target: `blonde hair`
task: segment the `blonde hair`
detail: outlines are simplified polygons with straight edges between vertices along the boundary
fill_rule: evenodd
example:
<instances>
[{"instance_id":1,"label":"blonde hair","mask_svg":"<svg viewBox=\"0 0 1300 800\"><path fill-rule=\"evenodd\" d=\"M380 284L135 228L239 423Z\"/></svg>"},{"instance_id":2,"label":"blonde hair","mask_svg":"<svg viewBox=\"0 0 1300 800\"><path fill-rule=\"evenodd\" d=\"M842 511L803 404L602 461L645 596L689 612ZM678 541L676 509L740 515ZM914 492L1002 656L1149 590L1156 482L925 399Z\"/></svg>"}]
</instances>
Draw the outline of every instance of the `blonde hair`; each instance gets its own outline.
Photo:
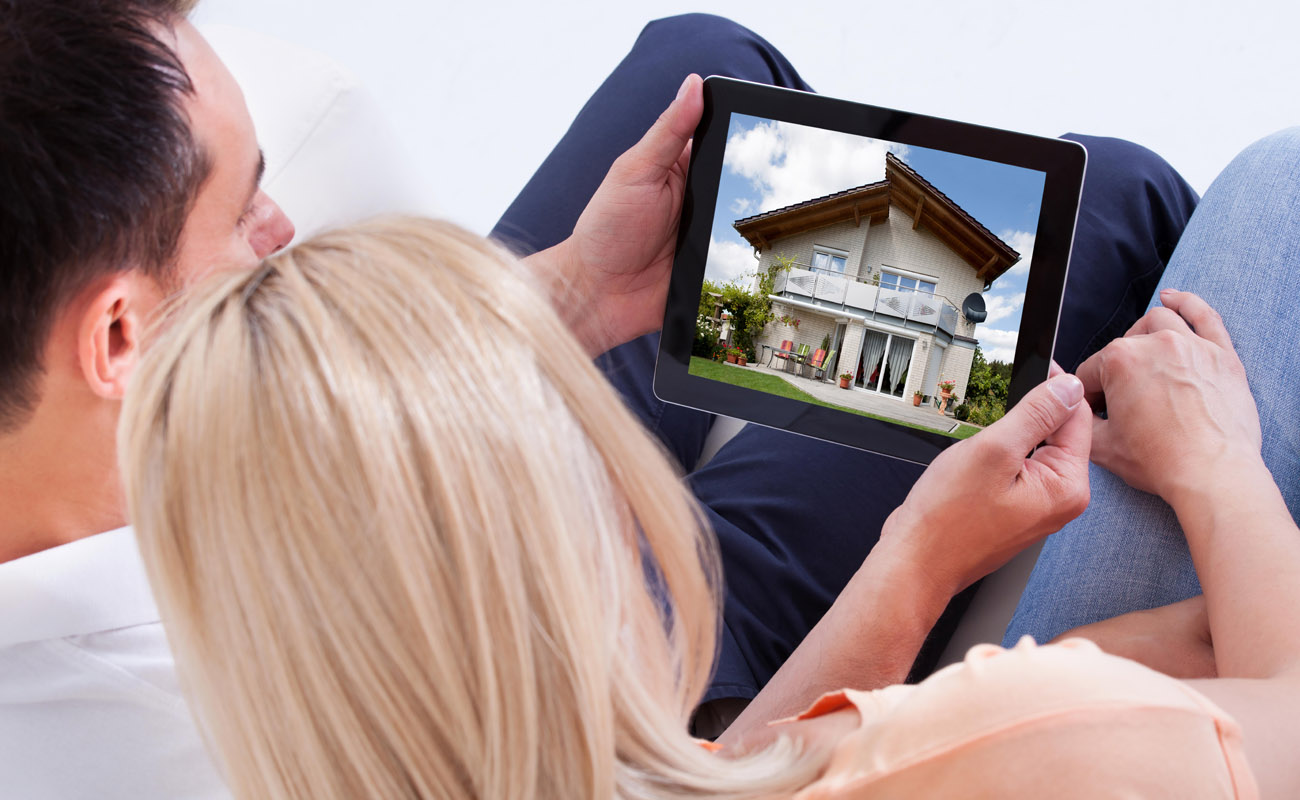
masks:
<instances>
[{"instance_id":1,"label":"blonde hair","mask_svg":"<svg viewBox=\"0 0 1300 800\"><path fill-rule=\"evenodd\" d=\"M507 254L452 225L406 218L376 221L327 234L271 259L251 274L217 276L171 313L133 380L118 435L132 519L188 694L238 797L605 798L751 797L788 794L815 777L826 758L799 755L786 740L764 753L731 762L703 751L686 733L687 719L710 678L718 615L716 548L680 478Z\"/></svg>"}]
</instances>

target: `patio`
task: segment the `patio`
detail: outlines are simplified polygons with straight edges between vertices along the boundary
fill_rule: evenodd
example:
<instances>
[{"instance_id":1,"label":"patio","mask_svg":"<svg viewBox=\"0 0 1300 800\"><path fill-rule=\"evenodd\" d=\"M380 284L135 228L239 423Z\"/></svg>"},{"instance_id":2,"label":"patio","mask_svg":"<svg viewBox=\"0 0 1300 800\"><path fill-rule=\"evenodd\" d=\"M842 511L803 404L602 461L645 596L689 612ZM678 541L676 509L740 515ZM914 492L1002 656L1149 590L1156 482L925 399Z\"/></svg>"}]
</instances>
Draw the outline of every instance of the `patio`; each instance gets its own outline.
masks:
<instances>
[{"instance_id":1,"label":"patio","mask_svg":"<svg viewBox=\"0 0 1300 800\"><path fill-rule=\"evenodd\" d=\"M905 401L885 397L858 390L841 390L836 382L818 381L796 375L794 371L787 372L774 366L770 368L763 364L753 363L741 369L755 370L782 378L793 386L824 402L895 419L946 433L954 431L961 423L951 417L940 417L933 405L925 404L919 407L913 406L909 398Z\"/></svg>"}]
</instances>

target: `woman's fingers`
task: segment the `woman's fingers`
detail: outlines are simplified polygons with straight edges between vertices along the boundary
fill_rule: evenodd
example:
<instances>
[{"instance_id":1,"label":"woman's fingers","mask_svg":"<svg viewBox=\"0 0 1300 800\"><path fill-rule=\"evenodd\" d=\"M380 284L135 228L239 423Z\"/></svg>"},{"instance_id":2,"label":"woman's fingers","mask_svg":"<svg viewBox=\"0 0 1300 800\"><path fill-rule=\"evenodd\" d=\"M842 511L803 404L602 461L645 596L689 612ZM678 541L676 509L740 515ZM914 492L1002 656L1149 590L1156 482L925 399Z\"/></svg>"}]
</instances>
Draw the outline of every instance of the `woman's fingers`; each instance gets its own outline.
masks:
<instances>
[{"instance_id":1,"label":"woman's fingers","mask_svg":"<svg viewBox=\"0 0 1300 800\"><path fill-rule=\"evenodd\" d=\"M1161 290L1160 298L1164 307L1177 315L1188 324L1196 334L1228 350L1233 350L1231 339L1220 315L1204 300L1195 294L1171 289Z\"/></svg>"},{"instance_id":2,"label":"woman's fingers","mask_svg":"<svg viewBox=\"0 0 1300 800\"><path fill-rule=\"evenodd\" d=\"M1162 330L1170 330L1180 333L1191 333L1192 331L1187 322L1175 311L1165 307L1156 306L1146 313L1126 332L1125 337L1149 334Z\"/></svg>"}]
</instances>

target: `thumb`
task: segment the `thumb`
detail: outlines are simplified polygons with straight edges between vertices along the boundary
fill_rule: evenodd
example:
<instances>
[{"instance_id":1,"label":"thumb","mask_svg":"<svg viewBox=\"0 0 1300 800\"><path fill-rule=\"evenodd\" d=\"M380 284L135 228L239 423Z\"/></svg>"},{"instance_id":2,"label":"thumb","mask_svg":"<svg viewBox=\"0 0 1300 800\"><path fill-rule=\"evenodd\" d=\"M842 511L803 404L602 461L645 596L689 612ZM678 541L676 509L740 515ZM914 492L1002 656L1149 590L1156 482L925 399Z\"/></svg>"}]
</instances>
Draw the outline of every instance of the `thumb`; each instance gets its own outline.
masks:
<instances>
[{"instance_id":1,"label":"thumb","mask_svg":"<svg viewBox=\"0 0 1300 800\"><path fill-rule=\"evenodd\" d=\"M1071 420L1083 399L1084 391L1082 383L1074 375L1064 374L1052 378L1034 388L998 422L1000 438L1017 453L1026 454L1039 444L1049 440L1055 445L1068 450L1075 442L1078 424L1062 429ZM1082 430L1083 452L1086 458L1089 430ZM1053 436L1060 430L1062 436Z\"/></svg>"},{"instance_id":2,"label":"thumb","mask_svg":"<svg viewBox=\"0 0 1300 800\"><path fill-rule=\"evenodd\" d=\"M661 171L666 171L677 164L701 119L703 108L702 78L695 74L689 74L683 83L676 98L661 115L632 150L639 158Z\"/></svg>"}]
</instances>

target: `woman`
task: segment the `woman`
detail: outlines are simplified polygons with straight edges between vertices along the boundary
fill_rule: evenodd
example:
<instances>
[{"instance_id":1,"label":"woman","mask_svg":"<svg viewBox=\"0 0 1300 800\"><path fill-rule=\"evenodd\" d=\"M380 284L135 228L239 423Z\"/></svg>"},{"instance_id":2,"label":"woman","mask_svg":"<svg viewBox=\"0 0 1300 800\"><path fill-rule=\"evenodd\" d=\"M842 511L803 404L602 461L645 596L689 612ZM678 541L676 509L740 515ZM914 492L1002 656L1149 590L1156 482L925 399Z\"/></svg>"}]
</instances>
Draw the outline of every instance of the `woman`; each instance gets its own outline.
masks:
<instances>
[{"instance_id":1,"label":"woman","mask_svg":"<svg viewBox=\"0 0 1300 800\"><path fill-rule=\"evenodd\" d=\"M1248 767L1232 712L1253 732L1291 732L1300 641L1293 635L1261 647L1257 637L1279 621L1224 602L1249 577L1241 567L1265 558L1287 575L1300 571L1299 532L1261 493L1251 498L1259 535L1225 554L1205 526L1192 532L1192 547L1233 566L1201 565L1222 675L1260 680L1181 683L1077 641L1049 647L983 648L919 686L829 696L801 720L720 754L707 751L685 729L712 667L718 603L714 547L684 487L541 297L491 245L447 225L394 219L326 235L270 260L251 275L219 276L178 309L134 380L119 436L133 520L185 682L234 791L240 797L693 797L1042 796L1256 796L1252 766L1268 789L1294 789L1285 753L1251 749ZM928 535L926 520L982 511L941 481L921 480L877 550ZM1008 420L946 453L931 473L967 465L1022 418ZM1226 344L1198 299L1184 295L1166 301L1192 319L1218 353ZM961 555L963 570L977 576L1006 558L1004 543ZM1090 416L1076 398L1056 436L1085 438ZM1268 585L1273 609L1295 607L1300 577ZM1066 376L1035 389L1025 407L1078 383ZM1062 519L1079 512L1077 490L1056 497ZM1260 475L1246 448L1233 453L1243 474ZM1242 419L1240 391L1227 390L1223 407ZM1087 483L1078 464L1060 471Z\"/></svg>"}]
</instances>

